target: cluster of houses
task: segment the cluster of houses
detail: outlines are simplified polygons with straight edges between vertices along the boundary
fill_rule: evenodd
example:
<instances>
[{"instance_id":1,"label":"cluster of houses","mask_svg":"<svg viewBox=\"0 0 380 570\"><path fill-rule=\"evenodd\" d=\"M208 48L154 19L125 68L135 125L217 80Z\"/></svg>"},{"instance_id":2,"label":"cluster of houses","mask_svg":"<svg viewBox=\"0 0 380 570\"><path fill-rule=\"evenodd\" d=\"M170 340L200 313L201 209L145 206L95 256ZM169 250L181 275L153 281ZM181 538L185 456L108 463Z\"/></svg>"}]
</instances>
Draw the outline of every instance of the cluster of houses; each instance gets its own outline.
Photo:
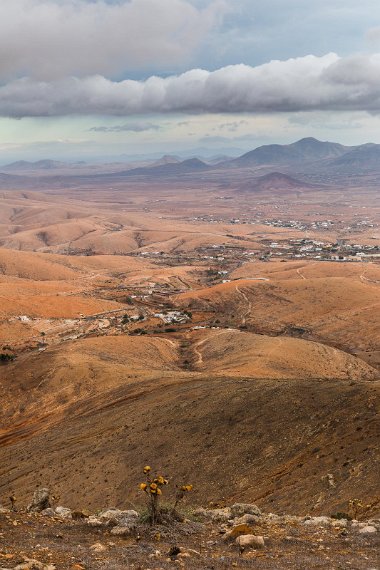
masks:
<instances>
[{"instance_id":1,"label":"cluster of houses","mask_svg":"<svg viewBox=\"0 0 380 570\"><path fill-rule=\"evenodd\" d=\"M345 242L344 240L333 243L325 242L318 240L306 238L292 239L277 242L273 241L267 244L269 251L264 254L268 257L278 257L283 256L289 258L310 258L318 260L347 261L356 261L369 260L380 256L380 247L376 245L353 244Z\"/></svg>"}]
</instances>

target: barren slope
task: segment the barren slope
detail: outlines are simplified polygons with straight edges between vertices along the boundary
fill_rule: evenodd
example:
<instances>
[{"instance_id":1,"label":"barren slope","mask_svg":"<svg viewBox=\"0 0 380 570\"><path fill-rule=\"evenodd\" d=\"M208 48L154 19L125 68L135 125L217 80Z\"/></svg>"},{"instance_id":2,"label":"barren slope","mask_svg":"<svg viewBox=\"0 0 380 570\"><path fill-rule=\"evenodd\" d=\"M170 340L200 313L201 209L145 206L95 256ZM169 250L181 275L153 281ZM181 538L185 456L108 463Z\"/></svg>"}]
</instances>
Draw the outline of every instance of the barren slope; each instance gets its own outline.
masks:
<instances>
[{"instance_id":1,"label":"barren slope","mask_svg":"<svg viewBox=\"0 0 380 570\"><path fill-rule=\"evenodd\" d=\"M196 337L194 347L196 354L195 369L211 373L229 376L245 377L250 376L257 378L312 378L371 379L379 377L379 373L360 359L339 350L317 343L284 336L274 337L241 332L234 330L223 330L200 333Z\"/></svg>"},{"instance_id":2,"label":"barren slope","mask_svg":"<svg viewBox=\"0 0 380 570\"><path fill-rule=\"evenodd\" d=\"M213 310L217 319L224 323L242 324L249 327L252 331L273 334L305 334L309 338L343 348L349 351L377 351L380 346L380 335L378 321L380 302L380 288L377 283L364 280L340 277L303 279L260 280L241 279L202 290L183 293L175 299L183 307Z\"/></svg>"},{"instance_id":3,"label":"barren slope","mask_svg":"<svg viewBox=\"0 0 380 570\"><path fill-rule=\"evenodd\" d=\"M325 350L305 341L285 339L286 352L281 353L276 339L260 339L249 333L211 331L205 338L203 332L188 337L194 351L207 360L207 364L198 363L198 372L183 369L181 348L184 338L109 337L79 341L24 358L2 369L2 389L8 396L3 405L3 425L7 425L1 436L0 496L5 495L10 487L16 488L19 498L26 497L38 483L52 486L66 505L124 504L126 497L133 501L138 497L136 489L142 464L149 463L192 481L197 487L196 501L253 500L266 507L298 512L344 508L349 498L358 496L373 504L373 512L379 509L375 492L378 466L375 450L379 424L377 405L379 382L364 380L375 376L374 371L360 361L333 350ZM289 353L294 343L300 343L302 360L292 378L287 377L295 366L296 356ZM315 372L326 377L313 378L309 363L314 358ZM328 370L317 358L330 358ZM333 475L334 487L327 481L329 472ZM339 379L330 378L335 370ZM268 354L269 344L274 352Z\"/></svg>"}]
</instances>

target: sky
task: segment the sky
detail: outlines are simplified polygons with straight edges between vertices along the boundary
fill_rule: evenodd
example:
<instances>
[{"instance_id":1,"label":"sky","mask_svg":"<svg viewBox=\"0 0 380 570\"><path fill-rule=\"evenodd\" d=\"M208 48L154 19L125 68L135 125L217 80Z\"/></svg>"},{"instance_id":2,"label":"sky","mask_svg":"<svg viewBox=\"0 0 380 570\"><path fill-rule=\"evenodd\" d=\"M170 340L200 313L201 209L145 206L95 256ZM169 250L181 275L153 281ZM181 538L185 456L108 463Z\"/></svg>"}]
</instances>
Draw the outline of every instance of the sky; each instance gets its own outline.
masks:
<instances>
[{"instance_id":1,"label":"sky","mask_svg":"<svg viewBox=\"0 0 380 570\"><path fill-rule=\"evenodd\" d=\"M210 154L241 153L263 144L276 143L285 144L309 136L350 145L372 142L380 143L380 0L182 0L0 0L0 165L15 160L38 160L44 158L73 161L115 161L134 156L199 151Z\"/></svg>"}]
</instances>

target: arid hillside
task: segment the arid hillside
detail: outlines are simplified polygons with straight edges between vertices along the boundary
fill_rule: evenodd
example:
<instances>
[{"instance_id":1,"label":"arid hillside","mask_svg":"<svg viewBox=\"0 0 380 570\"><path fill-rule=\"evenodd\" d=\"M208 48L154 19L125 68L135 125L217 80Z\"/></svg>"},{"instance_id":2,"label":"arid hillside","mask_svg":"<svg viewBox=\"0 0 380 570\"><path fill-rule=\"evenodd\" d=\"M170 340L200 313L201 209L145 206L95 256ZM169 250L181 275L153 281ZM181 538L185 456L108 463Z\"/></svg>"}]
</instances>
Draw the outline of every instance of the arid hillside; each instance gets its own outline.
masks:
<instances>
[{"instance_id":1,"label":"arid hillside","mask_svg":"<svg viewBox=\"0 0 380 570\"><path fill-rule=\"evenodd\" d=\"M192 309L212 310L217 321L246 327L253 332L280 335L293 335L325 343L353 353L358 352L376 355L380 348L380 341L378 321L378 312L380 305L380 286L368 278L360 280L360 276L336 277L303 277L302 266L285 279L283 272L277 280L277 272L269 277L239 279L206 289L182 293L177 299L178 305ZM377 268L372 271L377 275Z\"/></svg>"},{"instance_id":2,"label":"arid hillside","mask_svg":"<svg viewBox=\"0 0 380 570\"><path fill-rule=\"evenodd\" d=\"M372 379L379 377L379 373L362 361L342 351L321 344L287 336L280 336L276 337L227 329L203 334L197 334L193 349L196 354L194 369L224 375L242 377L253 376L257 378L311 378Z\"/></svg>"},{"instance_id":3,"label":"arid hillside","mask_svg":"<svg viewBox=\"0 0 380 570\"><path fill-rule=\"evenodd\" d=\"M140 467L147 463L194 484L193 503L225 505L234 501L255 502L270 512L327 514L346 509L349 501L356 498L366 503L368 516L379 515L378 470L380 335L378 312L380 304L379 235L375 195L369 187L362 194L336 186L331 191L310 181L295 201L288 178L275 177L275 193L265 177L260 193L238 191L249 177L233 167L223 182L207 170L208 184L187 174L179 181L115 181L108 189L96 181L64 187L45 178L38 191L5 190L0 196L0 395L0 504L13 489L23 505L37 485L48 485L67 507L99 509L107 505L119 506L139 502Z\"/></svg>"},{"instance_id":4,"label":"arid hillside","mask_svg":"<svg viewBox=\"0 0 380 570\"><path fill-rule=\"evenodd\" d=\"M211 331L176 338L111 337L79 341L23 358L7 367L1 383L8 395L3 407L1 495L17 485L19 498L26 497L38 482L54 488L65 504L96 507L105 502L118 505L127 498L132 502L139 499L136 489L142 464L149 462L193 481L196 487L195 502L243 500L254 501L268 509L272 507L289 512L322 512L328 509L343 509L350 498L360 496L372 505L370 511L379 512L379 498L374 490L378 471L377 452L379 383L376 372L362 361L335 350L297 339L283 339L285 351L281 351L278 339L262 337L243 332Z\"/></svg>"}]
</instances>

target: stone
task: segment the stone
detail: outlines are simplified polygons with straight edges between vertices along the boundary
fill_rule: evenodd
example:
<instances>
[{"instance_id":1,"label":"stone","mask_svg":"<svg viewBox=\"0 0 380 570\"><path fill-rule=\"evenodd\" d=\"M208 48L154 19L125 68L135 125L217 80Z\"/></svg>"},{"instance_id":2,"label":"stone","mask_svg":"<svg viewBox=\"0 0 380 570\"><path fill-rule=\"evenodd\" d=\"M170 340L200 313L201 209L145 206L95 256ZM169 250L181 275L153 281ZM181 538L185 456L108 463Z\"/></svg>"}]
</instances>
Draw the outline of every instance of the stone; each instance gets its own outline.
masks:
<instances>
[{"instance_id":1,"label":"stone","mask_svg":"<svg viewBox=\"0 0 380 570\"><path fill-rule=\"evenodd\" d=\"M86 519L90 517L91 515L89 511L85 509L81 509L83 510L76 510L72 511L72 518L75 520Z\"/></svg>"},{"instance_id":2,"label":"stone","mask_svg":"<svg viewBox=\"0 0 380 570\"><path fill-rule=\"evenodd\" d=\"M99 527L103 526L104 522L99 518L95 516L90 516L87 520L87 524L92 527Z\"/></svg>"},{"instance_id":3,"label":"stone","mask_svg":"<svg viewBox=\"0 0 380 570\"><path fill-rule=\"evenodd\" d=\"M28 512L41 512L46 509L51 507L50 502L50 490L47 488L38 488L34 493L32 501L28 506L27 509Z\"/></svg>"},{"instance_id":4,"label":"stone","mask_svg":"<svg viewBox=\"0 0 380 570\"><path fill-rule=\"evenodd\" d=\"M41 513L44 516L48 516L53 517L55 516L55 512L54 509L53 509L49 507L49 508L43 510Z\"/></svg>"},{"instance_id":5,"label":"stone","mask_svg":"<svg viewBox=\"0 0 380 570\"><path fill-rule=\"evenodd\" d=\"M377 532L377 531L376 527L368 525L359 529L359 533L362 534L372 534Z\"/></svg>"},{"instance_id":6,"label":"stone","mask_svg":"<svg viewBox=\"0 0 380 570\"><path fill-rule=\"evenodd\" d=\"M129 510L123 511L116 509L111 508L103 511L99 514L98 518L103 521L108 525L119 526L130 526L131 523L135 523L139 518L139 514L134 510Z\"/></svg>"},{"instance_id":7,"label":"stone","mask_svg":"<svg viewBox=\"0 0 380 570\"><path fill-rule=\"evenodd\" d=\"M97 553L104 552L107 550L107 547L104 545L100 543L96 543L91 546L90 545L90 550Z\"/></svg>"},{"instance_id":8,"label":"stone","mask_svg":"<svg viewBox=\"0 0 380 570\"><path fill-rule=\"evenodd\" d=\"M237 537L236 539L236 543L241 549L250 548L259 549L264 547L265 546L265 542L263 537L250 534L246 534L248 535L242 535Z\"/></svg>"},{"instance_id":9,"label":"stone","mask_svg":"<svg viewBox=\"0 0 380 570\"><path fill-rule=\"evenodd\" d=\"M134 530L134 526L116 526L111 530L111 534L117 536L130 536L133 530Z\"/></svg>"},{"instance_id":10,"label":"stone","mask_svg":"<svg viewBox=\"0 0 380 570\"><path fill-rule=\"evenodd\" d=\"M59 506L55 508L55 512L57 516L58 516L65 519L72 519L72 514L71 509L60 506Z\"/></svg>"},{"instance_id":11,"label":"stone","mask_svg":"<svg viewBox=\"0 0 380 570\"><path fill-rule=\"evenodd\" d=\"M235 539L239 536L244 535L252 535L252 531L253 529L249 526L245 524L240 524L235 526L230 530L226 532L223 538L224 541L227 542L231 540Z\"/></svg>"},{"instance_id":12,"label":"stone","mask_svg":"<svg viewBox=\"0 0 380 570\"><path fill-rule=\"evenodd\" d=\"M346 528L348 525L348 521L345 519L338 519L340 520L335 520L332 524L334 528Z\"/></svg>"},{"instance_id":13,"label":"stone","mask_svg":"<svg viewBox=\"0 0 380 570\"><path fill-rule=\"evenodd\" d=\"M177 552L177 554L172 555L172 556L180 558L185 558L200 557L201 555L199 551L190 548L178 547L172 547L174 548L173 552ZM179 552L176 551L180 550L179 551Z\"/></svg>"},{"instance_id":14,"label":"stone","mask_svg":"<svg viewBox=\"0 0 380 570\"><path fill-rule=\"evenodd\" d=\"M228 522L232 516L230 508L214 509L201 509L194 510L194 515L213 522Z\"/></svg>"},{"instance_id":15,"label":"stone","mask_svg":"<svg viewBox=\"0 0 380 570\"><path fill-rule=\"evenodd\" d=\"M248 514L257 516L261 516L261 511L257 506L253 504L239 503L235 503L231 508L231 513L234 518L244 516L242 515Z\"/></svg>"},{"instance_id":16,"label":"stone","mask_svg":"<svg viewBox=\"0 0 380 570\"><path fill-rule=\"evenodd\" d=\"M55 566L51 564L44 564L34 559L25 559L25 561L21 564L17 565L14 570L55 570Z\"/></svg>"},{"instance_id":17,"label":"stone","mask_svg":"<svg viewBox=\"0 0 380 570\"><path fill-rule=\"evenodd\" d=\"M235 525L242 524L246 524L250 525L259 523L260 522L260 518L258 516L250 514L246 514L241 517L237 519L233 520Z\"/></svg>"},{"instance_id":18,"label":"stone","mask_svg":"<svg viewBox=\"0 0 380 570\"><path fill-rule=\"evenodd\" d=\"M312 517L304 521L304 524L307 525L318 526L316 525L325 526L329 525L332 523L332 519L326 516L321 516L317 517Z\"/></svg>"}]
</instances>

